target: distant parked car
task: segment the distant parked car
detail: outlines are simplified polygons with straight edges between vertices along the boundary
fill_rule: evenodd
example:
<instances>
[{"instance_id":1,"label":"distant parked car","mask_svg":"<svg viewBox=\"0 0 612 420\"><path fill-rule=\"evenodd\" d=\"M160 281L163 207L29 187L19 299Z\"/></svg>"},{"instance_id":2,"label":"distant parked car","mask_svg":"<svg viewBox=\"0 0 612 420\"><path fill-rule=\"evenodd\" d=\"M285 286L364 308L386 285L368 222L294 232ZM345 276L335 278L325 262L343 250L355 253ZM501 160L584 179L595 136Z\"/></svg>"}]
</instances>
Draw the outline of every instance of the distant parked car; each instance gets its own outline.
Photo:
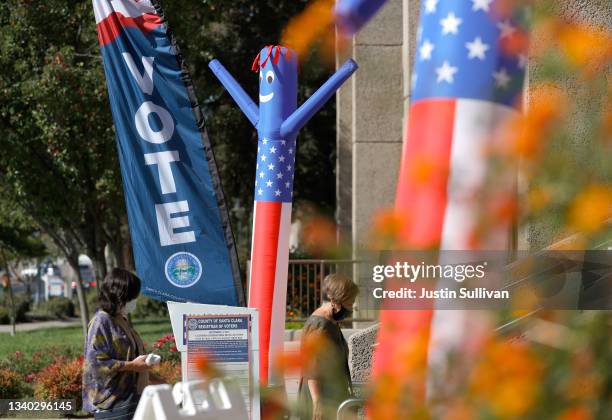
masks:
<instances>
[{"instance_id":1,"label":"distant parked car","mask_svg":"<svg viewBox=\"0 0 612 420\"><path fill-rule=\"evenodd\" d=\"M61 277L53 275L43 275L42 278L45 285L45 300L47 300L51 297L67 297L66 288L66 283Z\"/></svg>"}]
</instances>

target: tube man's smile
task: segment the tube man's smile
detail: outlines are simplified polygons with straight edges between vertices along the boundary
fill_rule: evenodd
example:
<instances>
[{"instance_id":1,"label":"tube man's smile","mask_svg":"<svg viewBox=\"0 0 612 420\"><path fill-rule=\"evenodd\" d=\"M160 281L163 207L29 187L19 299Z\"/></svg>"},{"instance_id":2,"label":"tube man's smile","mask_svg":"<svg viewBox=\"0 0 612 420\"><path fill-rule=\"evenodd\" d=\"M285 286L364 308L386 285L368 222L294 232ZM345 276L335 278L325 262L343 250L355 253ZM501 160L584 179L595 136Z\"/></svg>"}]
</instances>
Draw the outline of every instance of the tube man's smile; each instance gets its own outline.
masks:
<instances>
[{"instance_id":1,"label":"tube man's smile","mask_svg":"<svg viewBox=\"0 0 612 420\"><path fill-rule=\"evenodd\" d=\"M273 98L274 94L274 92L270 92L269 94L265 95L259 95L260 103L264 103L268 102Z\"/></svg>"}]
</instances>

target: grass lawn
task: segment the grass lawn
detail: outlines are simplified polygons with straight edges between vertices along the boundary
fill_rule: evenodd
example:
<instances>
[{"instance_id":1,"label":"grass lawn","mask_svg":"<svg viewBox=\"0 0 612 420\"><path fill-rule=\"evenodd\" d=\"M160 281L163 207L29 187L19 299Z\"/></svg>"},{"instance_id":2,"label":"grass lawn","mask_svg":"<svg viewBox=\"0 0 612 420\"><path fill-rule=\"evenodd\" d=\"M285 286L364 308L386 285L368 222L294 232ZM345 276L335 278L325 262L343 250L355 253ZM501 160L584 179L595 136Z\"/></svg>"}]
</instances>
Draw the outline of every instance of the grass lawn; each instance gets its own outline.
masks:
<instances>
[{"instance_id":1,"label":"grass lawn","mask_svg":"<svg viewBox=\"0 0 612 420\"><path fill-rule=\"evenodd\" d=\"M24 353L45 352L52 348L58 349L67 348L71 348L74 352L81 351L83 344L83 337L81 325L73 327L51 328L40 330L25 332L18 332L16 336L12 337L8 334L4 333L0 335L0 358L16 351L20 351ZM134 326L145 342L150 346L154 341L163 336L172 333L170 321L166 319L157 320L135 321Z\"/></svg>"}]
</instances>

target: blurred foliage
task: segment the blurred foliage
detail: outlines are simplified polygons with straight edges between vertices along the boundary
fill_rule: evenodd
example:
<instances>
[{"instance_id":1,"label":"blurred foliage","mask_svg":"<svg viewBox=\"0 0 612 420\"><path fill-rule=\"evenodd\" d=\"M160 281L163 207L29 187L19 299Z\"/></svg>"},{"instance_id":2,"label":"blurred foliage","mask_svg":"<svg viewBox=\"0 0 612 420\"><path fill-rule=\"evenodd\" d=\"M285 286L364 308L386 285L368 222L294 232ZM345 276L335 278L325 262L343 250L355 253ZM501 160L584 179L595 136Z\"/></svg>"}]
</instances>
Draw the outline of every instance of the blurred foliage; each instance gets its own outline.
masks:
<instances>
[{"instance_id":1,"label":"blurred foliage","mask_svg":"<svg viewBox=\"0 0 612 420\"><path fill-rule=\"evenodd\" d=\"M600 245L612 236L612 166L610 162L612 155L612 82L610 70L612 65L612 35L607 22L601 28L592 22L588 24L569 15L566 3L548 1L529 2L532 7L529 86L527 98L527 111L522 119L516 121L510 128L518 134L514 138L514 151L518 153L525 190L519 205L521 223L529 228L529 240L533 248L541 248L575 233L583 234L580 242L572 244L579 249L589 248Z\"/></svg>"}]
</instances>

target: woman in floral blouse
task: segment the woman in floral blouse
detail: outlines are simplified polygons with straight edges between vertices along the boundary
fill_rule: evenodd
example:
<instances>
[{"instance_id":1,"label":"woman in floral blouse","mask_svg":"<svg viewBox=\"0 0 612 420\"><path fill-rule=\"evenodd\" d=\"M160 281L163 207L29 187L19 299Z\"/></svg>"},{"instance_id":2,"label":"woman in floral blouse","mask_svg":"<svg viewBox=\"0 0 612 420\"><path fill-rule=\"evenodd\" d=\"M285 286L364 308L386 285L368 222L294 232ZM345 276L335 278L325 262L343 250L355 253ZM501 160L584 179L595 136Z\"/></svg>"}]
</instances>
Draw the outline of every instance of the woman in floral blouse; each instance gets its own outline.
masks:
<instances>
[{"instance_id":1,"label":"woman in floral blouse","mask_svg":"<svg viewBox=\"0 0 612 420\"><path fill-rule=\"evenodd\" d=\"M132 419L142 391L149 383L149 367L145 361L146 357L143 342L127 319L127 314L135 308L136 299L140 291L140 278L126 270L115 268L107 276L100 285L99 296L99 309L90 322L84 351L83 392L83 409L94 413L95 419L111 419L115 420ZM161 383L157 378L151 378L153 383Z\"/></svg>"}]
</instances>

